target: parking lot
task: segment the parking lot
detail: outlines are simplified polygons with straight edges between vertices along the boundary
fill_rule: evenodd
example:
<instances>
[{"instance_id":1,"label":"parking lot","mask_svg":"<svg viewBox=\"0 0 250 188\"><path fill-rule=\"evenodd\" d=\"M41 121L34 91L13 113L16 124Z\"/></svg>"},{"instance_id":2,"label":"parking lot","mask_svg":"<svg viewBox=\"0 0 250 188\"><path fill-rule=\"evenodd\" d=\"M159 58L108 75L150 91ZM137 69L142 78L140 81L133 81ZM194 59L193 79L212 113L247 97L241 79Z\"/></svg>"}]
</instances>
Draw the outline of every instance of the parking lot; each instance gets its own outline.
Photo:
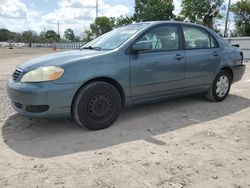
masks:
<instances>
[{"instance_id":1,"label":"parking lot","mask_svg":"<svg viewBox=\"0 0 250 188\"><path fill-rule=\"evenodd\" d=\"M242 80L233 85L229 96L224 102L216 103L208 101L202 96L194 96L171 100L124 109L115 124L109 128L101 131L91 131L79 128L74 121L65 119L37 119L25 117L14 113L6 94L6 81L19 63L45 54L58 52L51 49L29 49L25 48L15 49L0 48L0 125L1 129L0 142L0 187L127 187L171 187L175 188L188 187L202 187L241 188L250 187L250 63L247 64L247 70Z\"/></svg>"}]
</instances>

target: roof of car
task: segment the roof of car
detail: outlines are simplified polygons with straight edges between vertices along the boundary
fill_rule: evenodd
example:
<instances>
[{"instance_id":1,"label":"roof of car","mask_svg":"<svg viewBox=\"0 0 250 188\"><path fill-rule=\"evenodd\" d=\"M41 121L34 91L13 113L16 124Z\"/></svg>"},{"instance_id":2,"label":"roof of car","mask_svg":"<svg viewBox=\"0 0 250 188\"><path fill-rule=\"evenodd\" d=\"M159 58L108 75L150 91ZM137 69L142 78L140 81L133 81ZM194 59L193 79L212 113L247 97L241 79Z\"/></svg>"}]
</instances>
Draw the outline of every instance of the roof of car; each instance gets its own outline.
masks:
<instances>
[{"instance_id":1,"label":"roof of car","mask_svg":"<svg viewBox=\"0 0 250 188\"><path fill-rule=\"evenodd\" d=\"M154 26L160 24L182 24L199 27L209 31L211 33L212 31L213 35L215 35L219 36L214 30L210 28L200 24L187 22L183 21L167 20L165 21L150 21L142 22L132 23L135 24L139 24L141 23L148 24L152 26Z\"/></svg>"},{"instance_id":2,"label":"roof of car","mask_svg":"<svg viewBox=\"0 0 250 188\"><path fill-rule=\"evenodd\" d=\"M135 23L133 24L138 24L142 23L143 25L143 23L148 24L152 26L152 25L165 24L183 24L193 26L198 26L203 28L207 30L211 30L209 31L213 30L203 25L195 23L193 23L182 21L167 20L165 21L151 21L141 22Z\"/></svg>"},{"instance_id":3,"label":"roof of car","mask_svg":"<svg viewBox=\"0 0 250 188\"><path fill-rule=\"evenodd\" d=\"M182 21L167 20L165 21L153 21L139 22L140 23L156 24L162 24L166 23L170 24L168 23L172 24L170 23L177 24L184 24L193 25L197 25L202 26L202 25L194 23L193 23Z\"/></svg>"}]
</instances>

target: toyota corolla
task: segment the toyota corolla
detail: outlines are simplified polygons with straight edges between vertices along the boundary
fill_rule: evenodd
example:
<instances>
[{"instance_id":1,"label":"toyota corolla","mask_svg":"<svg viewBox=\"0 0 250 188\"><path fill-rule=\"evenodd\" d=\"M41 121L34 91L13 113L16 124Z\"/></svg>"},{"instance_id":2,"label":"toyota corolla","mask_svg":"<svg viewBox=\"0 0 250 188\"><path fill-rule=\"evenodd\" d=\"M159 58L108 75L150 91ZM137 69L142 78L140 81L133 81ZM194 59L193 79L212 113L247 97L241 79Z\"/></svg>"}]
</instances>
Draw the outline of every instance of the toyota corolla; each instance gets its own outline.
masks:
<instances>
[{"instance_id":1,"label":"toyota corolla","mask_svg":"<svg viewBox=\"0 0 250 188\"><path fill-rule=\"evenodd\" d=\"M245 70L243 63L243 55L240 49L229 45L223 38L210 29L200 25L180 22L159 21L155 22L138 23L118 28L99 37L88 43L78 50L56 53L25 62L18 66L9 80L7 86L8 95L12 102L12 105L17 112L26 116L39 117L73 117L79 125L94 130L99 130L109 127L118 117L121 108L141 103L163 100L168 98L200 93L205 95L209 99L216 102L223 101L229 93L231 84L240 80Z\"/></svg>"}]
</instances>

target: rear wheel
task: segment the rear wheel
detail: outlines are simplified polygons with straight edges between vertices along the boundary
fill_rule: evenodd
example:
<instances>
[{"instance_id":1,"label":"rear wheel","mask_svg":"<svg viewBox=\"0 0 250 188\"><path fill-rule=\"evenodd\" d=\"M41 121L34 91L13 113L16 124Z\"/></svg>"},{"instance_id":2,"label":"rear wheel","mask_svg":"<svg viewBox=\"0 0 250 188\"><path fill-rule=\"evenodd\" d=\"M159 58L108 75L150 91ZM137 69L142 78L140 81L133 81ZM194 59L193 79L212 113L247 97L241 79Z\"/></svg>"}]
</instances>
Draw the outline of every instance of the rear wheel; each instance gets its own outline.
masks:
<instances>
[{"instance_id":1,"label":"rear wheel","mask_svg":"<svg viewBox=\"0 0 250 188\"><path fill-rule=\"evenodd\" d=\"M76 121L80 126L85 127L92 130L99 130L104 129L110 126L117 118L119 114L121 107L121 97L119 93L115 87L107 83L103 82L93 82L82 88L78 93L74 100L72 108L74 117Z\"/></svg>"},{"instance_id":2,"label":"rear wheel","mask_svg":"<svg viewBox=\"0 0 250 188\"><path fill-rule=\"evenodd\" d=\"M228 72L223 70L221 70L216 76L212 86L206 96L209 100L217 102L221 102L222 101L227 97L230 90L231 84L231 78Z\"/></svg>"}]
</instances>

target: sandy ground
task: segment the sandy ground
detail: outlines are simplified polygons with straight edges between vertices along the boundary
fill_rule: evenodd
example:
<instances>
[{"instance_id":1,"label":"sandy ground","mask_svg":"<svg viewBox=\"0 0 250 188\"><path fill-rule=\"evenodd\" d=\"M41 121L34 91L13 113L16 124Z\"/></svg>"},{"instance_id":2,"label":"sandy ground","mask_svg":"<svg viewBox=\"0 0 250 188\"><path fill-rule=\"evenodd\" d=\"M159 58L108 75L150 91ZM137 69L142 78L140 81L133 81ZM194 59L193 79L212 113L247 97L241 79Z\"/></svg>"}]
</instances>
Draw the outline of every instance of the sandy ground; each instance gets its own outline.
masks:
<instances>
[{"instance_id":1,"label":"sandy ground","mask_svg":"<svg viewBox=\"0 0 250 188\"><path fill-rule=\"evenodd\" d=\"M7 79L13 71L16 65L26 60L49 53L56 53L51 50L27 49L0 49L0 126L1 130L0 141L0 187L125 187L162 187L179 188L183 187L242 188L250 187L250 64L248 64L246 73L243 80L233 86L229 97L223 103L212 103L199 96L194 96L146 105L138 106L123 110L119 118L113 126L105 130L94 132L79 128L73 121L65 120L47 120L27 118L14 113L7 98L5 86Z\"/></svg>"}]
</instances>

